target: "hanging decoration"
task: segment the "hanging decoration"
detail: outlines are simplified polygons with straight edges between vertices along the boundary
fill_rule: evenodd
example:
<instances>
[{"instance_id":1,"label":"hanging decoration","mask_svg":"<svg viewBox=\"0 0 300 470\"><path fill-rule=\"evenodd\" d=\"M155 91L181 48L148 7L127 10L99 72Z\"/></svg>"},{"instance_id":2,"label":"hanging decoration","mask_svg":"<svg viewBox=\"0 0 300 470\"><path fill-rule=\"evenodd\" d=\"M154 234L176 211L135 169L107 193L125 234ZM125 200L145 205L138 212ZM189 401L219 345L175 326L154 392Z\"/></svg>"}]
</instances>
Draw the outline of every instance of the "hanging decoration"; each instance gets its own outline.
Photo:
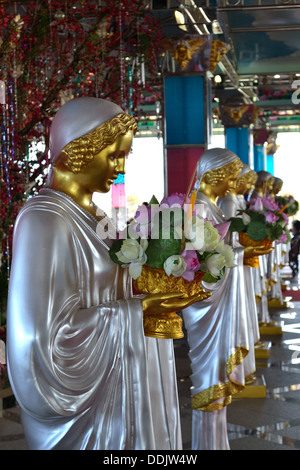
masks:
<instances>
[{"instance_id":1,"label":"hanging decoration","mask_svg":"<svg viewBox=\"0 0 300 470\"><path fill-rule=\"evenodd\" d=\"M73 97L94 96L116 102L138 118L137 107L150 95L156 94L159 83L158 73L158 59L160 55L162 34L159 25L147 9L143 0L129 0L102 2L94 0L82 2L71 2L64 0L44 0L24 2L1 2L0 7L0 145L0 236L1 274L6 282L9 278L13 226L17 214L27 198L36 193L47 177L49 129L52 117L60 106ZM143 57L143 80L134 64ZM1 314L6 307L0 305ZM0 297L6 298L1 289ZM131 20L139 17L139 22Z\"/></svg>"}]
</instances>

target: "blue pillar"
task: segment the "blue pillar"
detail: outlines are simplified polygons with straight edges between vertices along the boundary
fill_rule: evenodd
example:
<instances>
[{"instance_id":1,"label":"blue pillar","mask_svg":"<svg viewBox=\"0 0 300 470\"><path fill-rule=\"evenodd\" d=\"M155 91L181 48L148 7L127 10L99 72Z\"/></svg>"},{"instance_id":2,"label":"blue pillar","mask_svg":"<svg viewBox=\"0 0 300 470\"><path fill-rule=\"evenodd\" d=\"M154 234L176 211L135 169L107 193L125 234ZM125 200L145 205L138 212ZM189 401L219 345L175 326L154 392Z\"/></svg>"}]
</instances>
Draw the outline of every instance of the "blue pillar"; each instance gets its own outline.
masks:
<instances>
[{"instance_id":1,"label":"blue pillar","mask_svg":"<svg viewBox=\"0 0 300 470\"><path fill-rule=\"evenodd\" d=\"M253 137L251 129L248 127L226 127L225 130L225 144L226 148L230 150L236 154L240 158L242 162L248 164L253 169Z\"/></svg>"},{"instance_id":2,"label":"blue pillar","mask_svg":"<svg viewBox=\"0 0 300 470\"><path fill-rule=\"evenodd\" d=\"M211 85L210 80L206 73L199 73L165 76L164 81L165 115L165 135L167 190L168 194L175 192L187 193L190 182L193 177L197 162L201 155L207 147L211 134Z\"/></svg>"},{"instance_id":3,"label":"blue pillar","mask_svg":"<svg viewBox=\"0 0 300 470\"><path fill-rule=\"evenodd\" d=\"M267 155L267 171L273 175L274 177L274 156L272 155Z\"/></svg>"},{"instance_id":4,"label":"blue pillar","mask_svg":"<svg viewBox=\"0 0 300 470\"><path fill-rule=\"evenodd\" d=\"M256 172L261 171L267 171L266 152L265 146L263 145L254 145L254 169Z\"/></svg>"}]
</instances>

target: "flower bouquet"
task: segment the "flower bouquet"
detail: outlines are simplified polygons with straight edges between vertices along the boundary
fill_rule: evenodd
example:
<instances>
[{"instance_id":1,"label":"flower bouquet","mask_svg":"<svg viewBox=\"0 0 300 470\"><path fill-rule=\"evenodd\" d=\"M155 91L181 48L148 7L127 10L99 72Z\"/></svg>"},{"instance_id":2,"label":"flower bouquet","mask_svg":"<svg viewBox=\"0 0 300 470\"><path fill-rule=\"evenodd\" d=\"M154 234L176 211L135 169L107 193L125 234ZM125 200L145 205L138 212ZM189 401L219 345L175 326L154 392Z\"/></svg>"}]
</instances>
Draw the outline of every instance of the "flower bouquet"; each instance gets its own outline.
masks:
<instances>
[{"instance_id":1,"label":"flower bouquet","mask_svg":"<svg viewBox=\"0 0 300 470\"><path fill-rule=\"evenodd\" d=\"M287 243L290 239L290 235L287 226L288 218L276 201L275 202L270 195L269 197L257 197L250 200L247 204L246 209L238 211L238 216L230 218L230 231L239 233L239 242L244 246L263 246L267 251L272 245L273 241L280 243ZM245 259L245 264L249 266L258 267L259 265L257 256L251 258Z\"/></svg>"},{"instance_id":2,"label":"flower bouquet","mask_svg":"<svg viewBox=\"0 0 300 470\"><path fill-rule=\"evenodd\" d=\"M298 201L295 200L293 196L289 195L283 196L275 196L275 200L282 211L284 213L288 215L288 216L292 216L296 214L297 213L299 209L299 205Z\"/></svg>"},{"instance_id":3,"label":"flower bouquet","mask_svg":"<svg viewBox=\"0 0 300 470\"><path fill-rule=\"evenodd\" d=\"M145 294L156 293L181 292L185 298L197 294L202 294L203 300L211 295L201 287L202 281L215 282L224 276L226 267L233 267L233 249L224 243L224 239L229 227L229 223L216 225L200 216L201 208L196 207L193 201L188 199L182 194L174 194L163 199L159 204L154 196L149 203L139 206L133 220L113 243L110 249L110 257L116 263L129 268L129 273L134 281L134 287L137 292ZM144 319L144 329L147 336L170 338L178 338L183 336L181 319L175 312L171 314L157 315L145 314Z\"/></svg>"}]
</instances>

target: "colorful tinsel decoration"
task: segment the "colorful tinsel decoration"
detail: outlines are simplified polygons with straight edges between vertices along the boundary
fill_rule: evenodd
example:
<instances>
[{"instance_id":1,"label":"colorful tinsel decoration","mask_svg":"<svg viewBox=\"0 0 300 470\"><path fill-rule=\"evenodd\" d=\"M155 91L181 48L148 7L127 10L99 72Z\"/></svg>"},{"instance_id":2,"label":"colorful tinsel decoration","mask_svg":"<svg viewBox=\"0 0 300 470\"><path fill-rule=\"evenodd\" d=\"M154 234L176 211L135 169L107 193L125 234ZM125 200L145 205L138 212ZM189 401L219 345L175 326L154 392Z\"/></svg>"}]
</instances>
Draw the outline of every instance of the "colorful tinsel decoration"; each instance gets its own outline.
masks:
<instances>
[{"instance_id":1,"label":"colorful tinsel decoration","mask_svg":"<svg viewBox=\"0 0 300 470\"><path fill-rule=\"evenodd\" d=\"M37 191L46 178L48 135L52 116L64 102L74 97L85 96L95 96L116 102L133 115L137 114L137 108L150 94L159 96L160 82L158 71L162 36L160 27L142 0L129 0L102 2L95 0L81 2L48 0L22 2L5 2L0 5L0 110L1 129L0 182L0 208L1 276L9 280L13 227L16 216L25 200ZM6 306L0 306L1 313Z\"/></svg>"}]
</instances>

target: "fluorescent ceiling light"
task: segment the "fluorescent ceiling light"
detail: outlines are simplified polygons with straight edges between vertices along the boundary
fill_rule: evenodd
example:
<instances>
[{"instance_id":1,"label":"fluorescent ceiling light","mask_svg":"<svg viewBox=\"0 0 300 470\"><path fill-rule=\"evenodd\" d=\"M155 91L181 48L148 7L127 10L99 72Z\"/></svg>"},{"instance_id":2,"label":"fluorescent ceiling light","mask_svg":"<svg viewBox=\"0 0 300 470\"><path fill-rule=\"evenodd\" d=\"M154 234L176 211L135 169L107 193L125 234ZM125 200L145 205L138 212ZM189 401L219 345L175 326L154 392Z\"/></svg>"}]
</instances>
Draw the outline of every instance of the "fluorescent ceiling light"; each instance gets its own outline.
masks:
<instances>
[{"instance_id":1,"label":"fluorescent ceiling light","mask_svg":"<svg viewBox=\"0 0 300 470\"><path fill-rule=\"evenodd\" d=\"M207 23L211 23L210 19L208 17L204 11L202 7L199 7L199 9L203 17Z\"/></svg>"},{"instance_id":2,"label":"fluorescent ceiling light","mask_svg":"<svg viewBox=\"0 0 300 470\"><path fill-rule=\"evenodd\" d=\"M182 12L178 11L180 10L175 10L174 14L178 27L182 30L187 31L186 23L185 18L185 17Z\"/></svg>"},{"instance_id":3,"label":"fluorescent ceiling light","mask_svg":"<svg viewBox=\"0 0 300 470\"><path fill-rule=\"evenodd\" d=\"M223 34L223 31L218 20L214 19L216 20L213 20L212 25L212 30L213 34Z\"/></svg>"}]
</instances>

